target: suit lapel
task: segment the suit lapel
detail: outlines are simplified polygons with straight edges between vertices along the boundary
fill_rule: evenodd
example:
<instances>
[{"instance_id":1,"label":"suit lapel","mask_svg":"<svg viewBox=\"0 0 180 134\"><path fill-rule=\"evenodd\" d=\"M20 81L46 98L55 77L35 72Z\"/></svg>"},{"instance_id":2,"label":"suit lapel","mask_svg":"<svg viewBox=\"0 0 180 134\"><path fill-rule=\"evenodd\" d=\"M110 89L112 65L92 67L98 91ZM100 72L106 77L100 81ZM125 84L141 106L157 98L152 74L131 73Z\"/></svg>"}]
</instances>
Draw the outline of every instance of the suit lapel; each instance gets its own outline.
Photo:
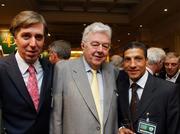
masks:
<instances>
[{"instance_id":1,"label":"suit lapel","mask_svg":"<svg viewBox=\"0 0 180 134\"><path fill-rule=\"evenodd\" d=\"M129 105L129 80L126 81L120 82L119 85L120 89L117 90L119 90L119 94L120 102L118 103L121 103L121 108L123 113L126 117L124 118L130 120L131 119Z\"/></svg>"},{"instance_id":2,"label":"suit lapel","mask_svg":"<svg viewBox=\"0 0 180 134\"><path fill-rule=\"evenodd\" d=\"M180 73L178 77L179 78L177 78L175 83L178 84L180 84Z\"/></svg>"},{"instance_id":3,"label":"suit lapel","mask_svg":"<svg viewBox=\"0 0 180 134\"><path fill-rule=\"evenodd\" d=\"M13 53L11 56L10 54L9 58L8 56L9 60L7 60L7 70L8 70L7 72L10 78L16 87L16 88L20 94L26 101L30 106L34 108L34 106L31 98L28 92L25 84L21 73L20 71L14 55Z\"/></svg>"},{"instance_id":4,"label":"suit lapel","mask_svg":"<svg viewBox=\"0 0 180 134\"><path fill-rule=\"evenodd\" d=\"M142 93L141 99L138 105L138 110L136 118L137 121L139 117L140 119L140 117L148 107L152 101L153 99L153 93L155 89L154 85L155 85L154 81L153 76L152 76L149 74L146 84L144 88L143 95Z\"/></svg>"},{"instance_id":5,"label":"suit lapel","mask_svg":"<svg viewBox=\"0 0 180 134\"><path fill-rule=\"evenodd\" d=\"M79 91L87 105L93 114L96 118L98 120L99 120L98 118L98 114L96 108L92 94L89 82L85 69L84 63L83 62L82 57L79 59L78 59L75 65L73 63L72 68L72 75L75 82Z\"/></svg>"},{"instance_id":6,"label":"suit lapel","mask_svg":"<svg viewBox=\"0 0 180 134\"><path fill-rule=\"evenodd\" d=\"M40 59L40 62L43 69L43 79L41 89L40 97L39 108L37 109L40 109L44 101L45 97L45 95L49 87L46 86L50 84L46 84L52 82L50 81L52 80L47 78L52 78L50 73L51 73L49 66L48 68L48 63L46 62L42 59Z\"/></svg>"},{"instance_id":7,"label":"suit lapel","mask_svg":"<svg viewBox=\"0 0 180 134\"><path fill-rule=\"evenodd\" d=\"M112 81L116 78L112 78L112 75L107 65L108 64L103 64L102 69L103 82L103 86L104 92L103 90L104 96L104 103L103 101L104 105L103 103L104 107L104 113L103 117L104 117L103 119L104 125L107 119L111 104L112 98L112 97L114 90L117 90L112 88L116 88L112 85Z\"/></svg>"}]
</instances>

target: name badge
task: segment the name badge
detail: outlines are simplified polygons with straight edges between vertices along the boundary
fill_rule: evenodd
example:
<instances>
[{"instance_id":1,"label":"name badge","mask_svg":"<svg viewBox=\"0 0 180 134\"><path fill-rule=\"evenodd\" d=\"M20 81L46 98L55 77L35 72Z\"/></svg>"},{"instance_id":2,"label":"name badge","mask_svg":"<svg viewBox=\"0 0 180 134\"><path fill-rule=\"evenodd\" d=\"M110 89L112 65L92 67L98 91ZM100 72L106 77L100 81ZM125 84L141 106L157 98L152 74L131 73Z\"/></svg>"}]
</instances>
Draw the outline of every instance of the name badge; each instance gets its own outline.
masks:
<instances>
[{"instance_id":1,"label":"name badge","mask_svg":"<svg viewBox=\"0 0 180 134\"><path fill-rule=\"evenodd\" d=\"M140 119L138 126L138 133L145 134L155 134L156 132L156 124L152 122L146 121L147 120Z\"/></svg>"}]
</instances>

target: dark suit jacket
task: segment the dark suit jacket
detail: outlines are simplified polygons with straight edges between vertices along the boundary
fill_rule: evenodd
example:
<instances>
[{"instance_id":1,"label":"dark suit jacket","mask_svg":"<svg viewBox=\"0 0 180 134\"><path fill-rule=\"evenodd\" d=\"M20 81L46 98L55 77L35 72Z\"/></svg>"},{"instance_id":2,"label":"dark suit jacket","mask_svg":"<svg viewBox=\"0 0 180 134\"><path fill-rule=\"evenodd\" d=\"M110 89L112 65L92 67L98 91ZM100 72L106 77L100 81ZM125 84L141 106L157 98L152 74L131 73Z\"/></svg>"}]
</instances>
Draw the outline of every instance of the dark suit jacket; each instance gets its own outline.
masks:
<instances>
[{"instance_id":1,"label":"dark suit jacket","mask_svg":"<svg viewBox=\"0 0 180 134\"><path fill-rule=\"evenodd\" d=\"M52 69L52 65L48 62L44 60L40 60L44 73L44 77L42 83L42 87L40 95L40 102L38 112L36 112L34 105L25 85L23 78L17 64L17 62L13 53L12 55L11 55L0 60L0 99L2 106L2 112L3 124L8 134L48 134L49 132L49 121L51 101L51 97Z\"/></svg>"},{"instance_id":2,"label":"dark suit jacket","mask_svg":"<svg viewBox=\"0 0 180 134\"><path fill-rule=\"evenodd\" d=\"M166 73L160 73L159 78L161 78L165 80L166 78ZM180 84L180 75L179 75L175 82L175 84Z\"/></svg>"},{"instance_id":3,"label":"dark suit jacket","mask_svg":"<svg viewBox=\"0 0 180 134\"><path fill-rule=\"evenodd\" d=\"M170 82L165 81L155 77L149 74L148 77L144 90L139 103L138 104L137 117L133 124L135 127L137 132L139 118L140 119L146 119L147 117L147 113L149 113L149 120L157 124L156 133L157 134L179 134L179 108L178 110L179 105L178 101L177 88L175 84ZM129 100L128 96L129 82L128 76L123 73L123 76L121 71L117 80L117 87L119 91L118 103L119 125L126 120L131 120L129 106Z\"/></svg>"}]
</instances>

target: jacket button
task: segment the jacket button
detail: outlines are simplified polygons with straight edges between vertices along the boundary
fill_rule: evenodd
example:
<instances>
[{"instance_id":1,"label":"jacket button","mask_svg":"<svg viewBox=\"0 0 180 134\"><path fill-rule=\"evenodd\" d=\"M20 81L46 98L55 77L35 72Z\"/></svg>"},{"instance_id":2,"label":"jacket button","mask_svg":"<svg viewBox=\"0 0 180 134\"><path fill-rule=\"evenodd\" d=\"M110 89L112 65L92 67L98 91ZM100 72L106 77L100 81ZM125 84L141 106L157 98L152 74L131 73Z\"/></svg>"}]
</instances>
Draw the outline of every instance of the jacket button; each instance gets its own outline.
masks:
<instances>
[{"instance_id":1,"label":"jacket button","mask_svg":"<svg viewBox=\"0 0 180 134\"><path fill-rule=\"evenodd\" d=\"M99 131L100 129L99 125L98 127L95 128Z\"/></svg>"}]
</instances>

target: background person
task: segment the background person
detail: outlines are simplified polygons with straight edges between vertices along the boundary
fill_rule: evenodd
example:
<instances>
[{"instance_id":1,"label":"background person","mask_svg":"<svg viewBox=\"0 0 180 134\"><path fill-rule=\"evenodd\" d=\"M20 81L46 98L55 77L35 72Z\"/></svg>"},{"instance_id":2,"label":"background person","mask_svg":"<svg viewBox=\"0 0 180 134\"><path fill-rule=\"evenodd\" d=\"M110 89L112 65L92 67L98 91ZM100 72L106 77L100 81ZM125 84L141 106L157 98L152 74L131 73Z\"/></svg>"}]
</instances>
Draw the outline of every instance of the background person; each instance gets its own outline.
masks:
<instances>
[{"instance_id":1,"label":"background person","mask_svg":"<svg viewBox=\"0 0 180 134\"><path fill-rule=\"evenodd\" d=\"M70 58L71 54L71 46L69 42L62 40L58 40L53 42L52 42L49 47L49 59L52 64L54 64L61 60L68 60Z\"/></svg>"},{"instance_id":2,"label":"background person","mask_svg":"<svg viewBox=\"0 0 180 134\"><path fill-rule=\"evenodd\" d=\"M123 64L122 66L123 62L123 58L119 55L114 55L111 57L111 61L110 61L114 66L120 70L123 70Z\"/></svg>"},{"instance_id":3,"label":"background person","mask_svg":"<svg viewBox=\"0 0 180 134\"><path fill-rule=\"evenodd\" d=\"M162 76L163 79L170 81L177 84L180 84L180 77L179 73L180 74L179 70L180 66L180 57L178 53L174 52L168 52L165 58L164 66L165 68L165 74L163 75Z\"/></svg>"},{"instance_id":4,"label":"background person","mask_svg":"<svg viewBox=\"0 0 180 134\"><path fill-rule=\"evenodd\" d=\"M153 75L158 75L161 71L163 67L164 60L166 55L164 50L161 48L154 47L150 47L149 49L148 47L147 54L147 59L148 57L146 69Z\"/></svg>"}]
</instances>

